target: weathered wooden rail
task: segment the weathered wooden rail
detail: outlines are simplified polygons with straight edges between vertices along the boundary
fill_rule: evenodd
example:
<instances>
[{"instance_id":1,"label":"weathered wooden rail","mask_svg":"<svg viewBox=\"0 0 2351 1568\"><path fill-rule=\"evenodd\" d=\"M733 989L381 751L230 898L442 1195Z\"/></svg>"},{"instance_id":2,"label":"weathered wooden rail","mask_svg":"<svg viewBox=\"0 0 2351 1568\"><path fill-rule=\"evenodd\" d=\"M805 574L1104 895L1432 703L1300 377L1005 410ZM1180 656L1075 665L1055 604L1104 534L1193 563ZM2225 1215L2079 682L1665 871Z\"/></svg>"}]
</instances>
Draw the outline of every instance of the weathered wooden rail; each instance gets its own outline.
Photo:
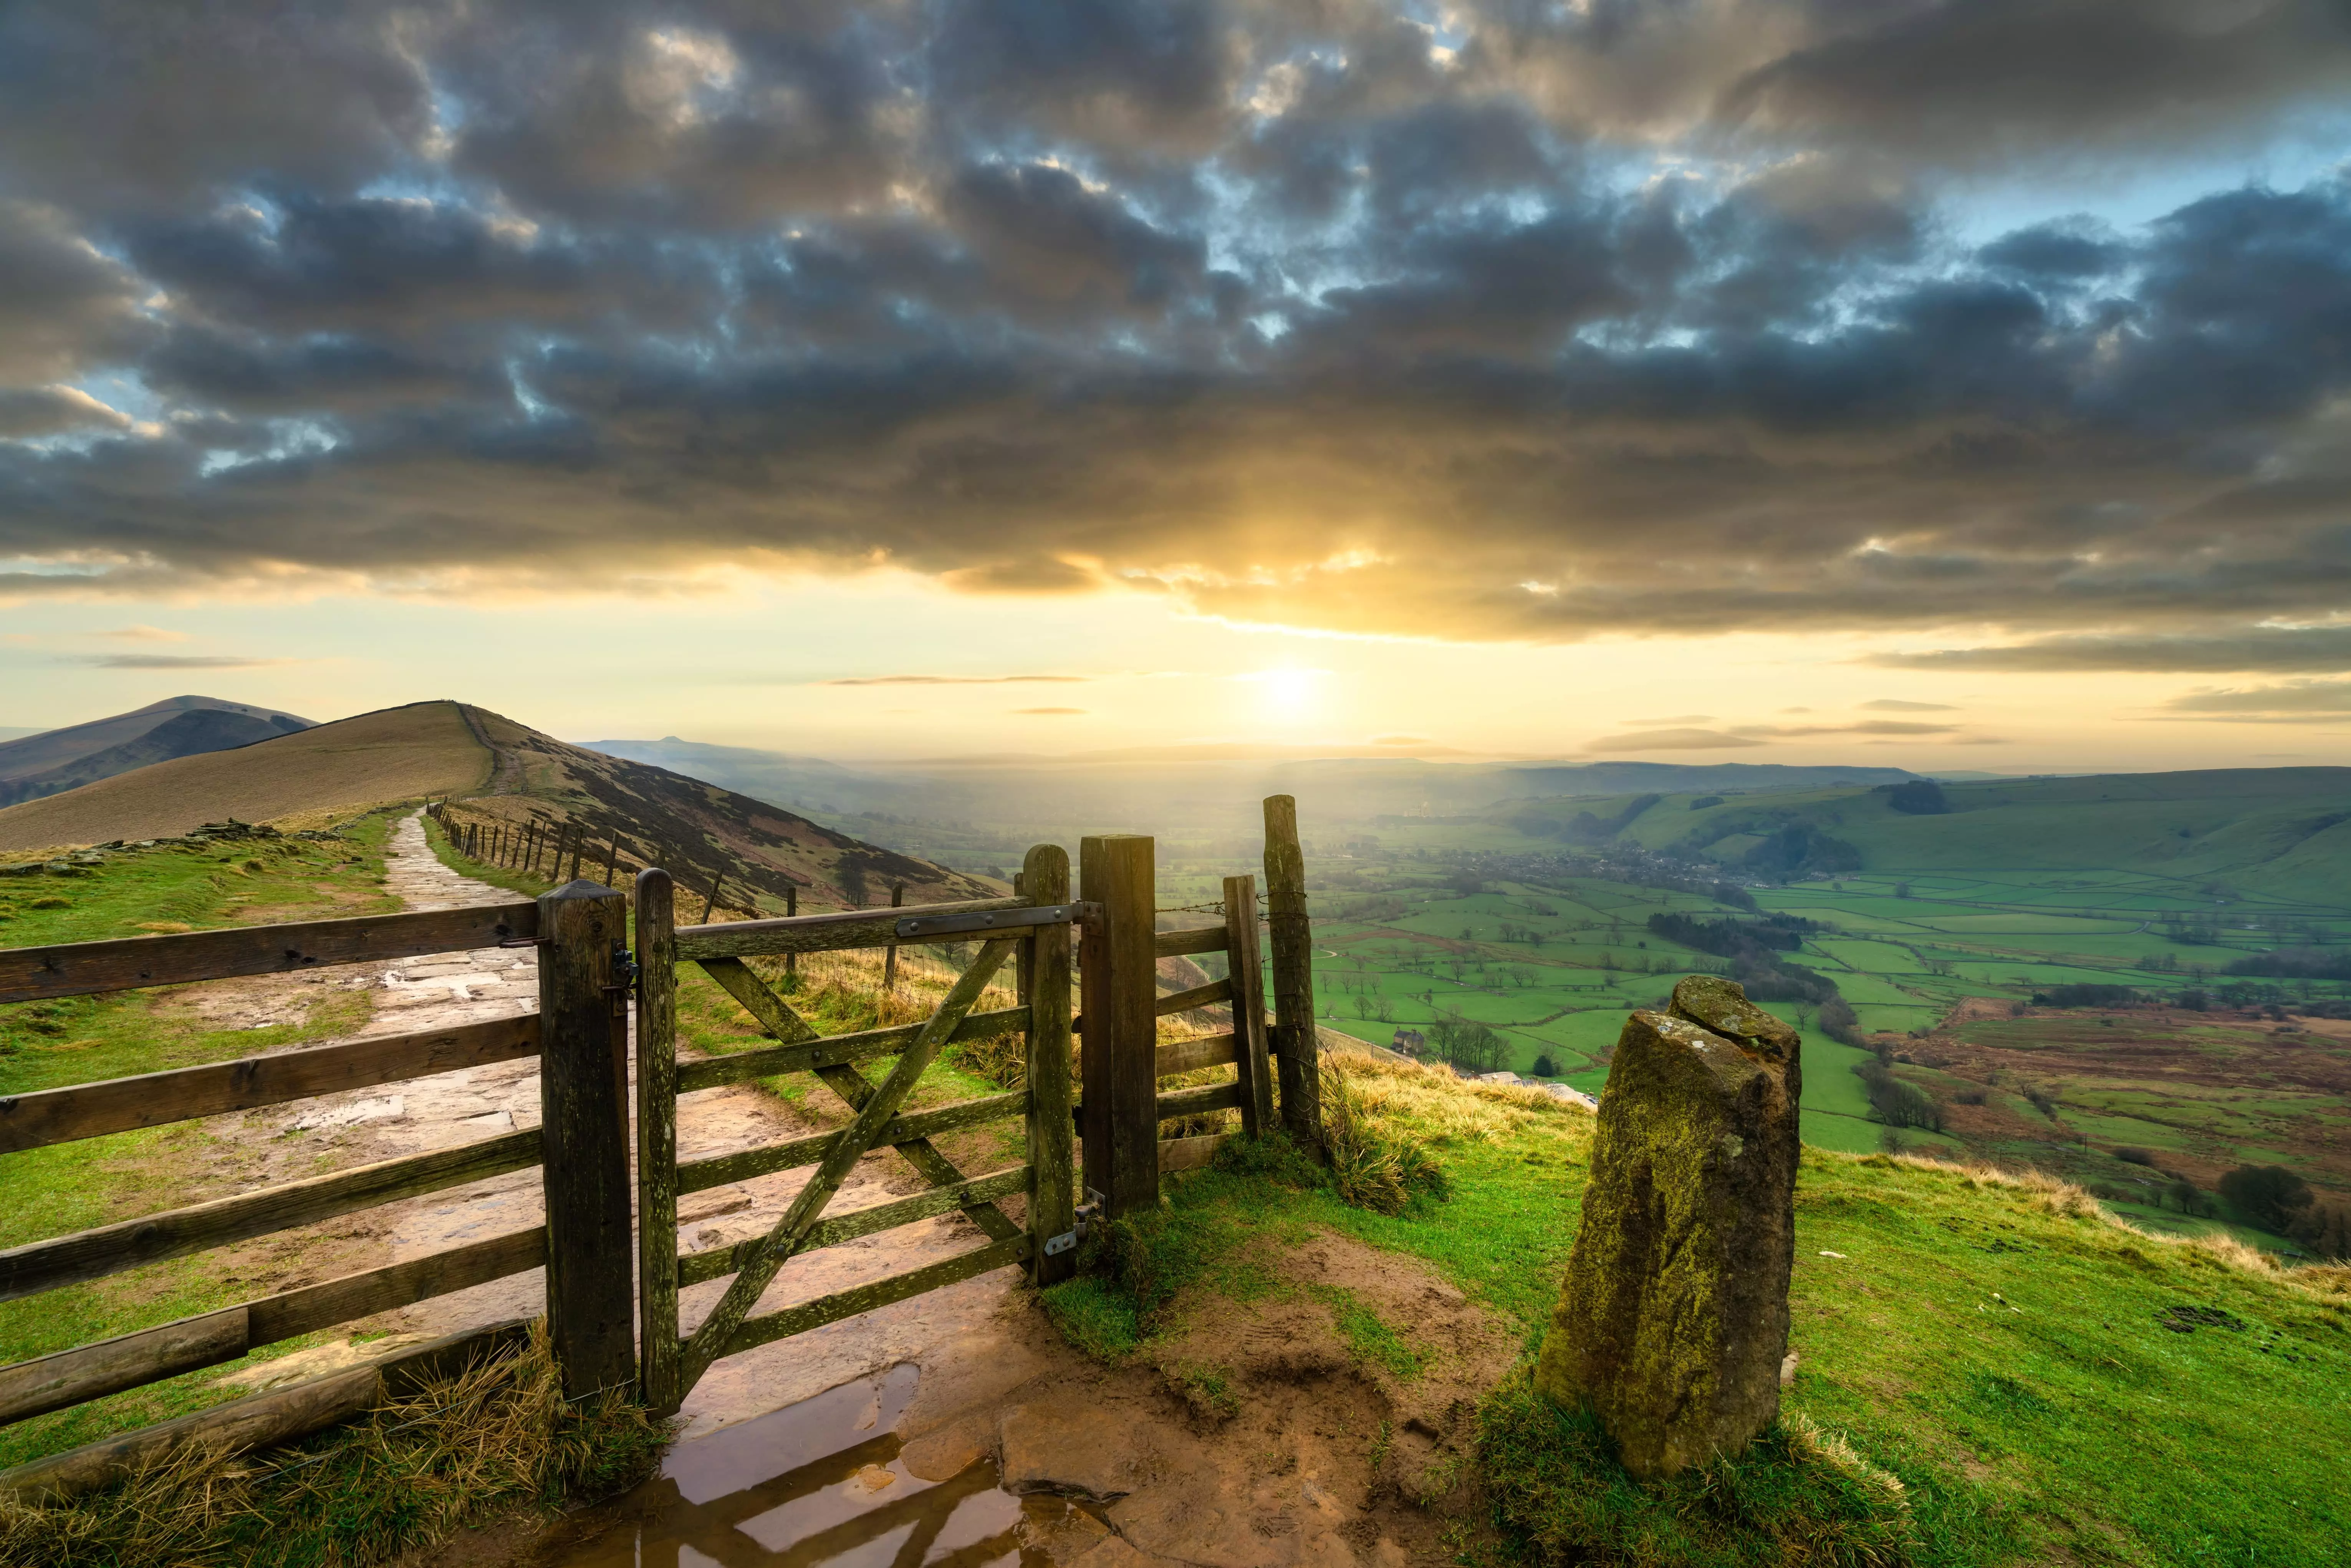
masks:
<instances>
[{"instance_id":1,"label":"weathered wooden rail","mask_svg":"<svg viewBox=\"0 0 2351 1568\"><path fill-rule=\"evenodd\" d=\"M1064 851L1032 849L1010 898L679 926L670 873L651 866L636 874L632 955L629 900L606 886L576 880L529 903L0 950L0 1004L402 958L498 945L538 949L538 1012L522 1018L350 1041L0 1098L0 1155L507 1061L538 1059L540 1127L296 1180L0 1250L0 1302L534 1166L542 1170L543 1224L0 1367L0 1425L240 1358L262 1346L543 1267L549 1333L572 1396L633 1382L655 1409L671 1409L716 1359L1016 1262L1041 1285L1072 1270L1081 1189L1112 1216L1156 1203L1162 1175L1204 1164L1231 1134L1162 1138L1164 1123L1230 1109L1251 1137L1281 1121L1310 1143L1320 1137L1302 865L1290 800L1266 802L1274 1021L1269 1026L1256 878L1226 878L1220 923L1156 931L1153 840L1122 834L1083 840L1074 899ZM821 1038L744 960L818 952L977 941L981 952L926 1021ZM199 1432L245 1447L283 1439L361 1409L374 1384L342 1374L0 1472L0 1491L79 1487ZM761 1077L810 1071L853 1113L847 1127L700 1160L676 1159L676 1097ZM972 1221L986 1242L952 1257L762 1316L751 1309L788 1258L955 1213ZM814 1171L770 1234L725 1248L682 1249L675 1214L680 1196L803 1166ZM692 963L742 1005L773 1043L723 1057L680 1063L674 1052L676 969ZM1025 1083L1017 1091L916 1109L904 1103L927 1065L951 1044L1025 1035ZM601 857L572 831L465 821L435 809L457 851L526 865L626 862L617 837ZM831 1213L826 1204L858 1159L886 1146L930 1185L914 1195ZM1022 1117L1026 1163L968 1176L936 1147L942 1134ZM1225 953L1226 977L1161 997L1158 958ZM1159 1019L1215 1006L1229 1009L1228 1032L1160 1044ZM690 1336L679 1333L679 1291L731 1276L726 1295ZM1017 1006L975 1009L990 979L1009 962ZM627 1009L633 993L638 1020L632 1176ZM1165 1089L1162 1082L1230 1065L1230 1080ZM441 1365L467 1341L435 1343L415 1366ZM890 1061L879 1082L858 1064ZM1019 1222L998 1204L1025 1199Z\"/></svg>"},{"instance_id":2,"label":"weathered wooden rail","mask_svg":"<svg viewBox=\"0 0 2351 1568\"><path fill-rule=\"evenodd\" d=\"M542 1266L548 1260L549 1230L538 1227L272 1295L0 1368L0 1425L233 1360L269 1344ZM540 1018L535 1016L306 1049L0 1098L0 1155L542 1054ZM0 950L0 1002L17 1002L377 961L538 939L542 904L520 904ZM542 1164L546 1140L536 1128L446 1149L360 1166L0 1250L0 1301L14 1300ZM333 1398L277 1397L237 1406L257 1441L290 1436L302 1421L340 1406ZM37 1461L0 1484L36 1486L90 1472L90 1454L78 1452ZM136 1457L140 1447L112 1437L93 1448Z\"/></svg>"}]
</instances>

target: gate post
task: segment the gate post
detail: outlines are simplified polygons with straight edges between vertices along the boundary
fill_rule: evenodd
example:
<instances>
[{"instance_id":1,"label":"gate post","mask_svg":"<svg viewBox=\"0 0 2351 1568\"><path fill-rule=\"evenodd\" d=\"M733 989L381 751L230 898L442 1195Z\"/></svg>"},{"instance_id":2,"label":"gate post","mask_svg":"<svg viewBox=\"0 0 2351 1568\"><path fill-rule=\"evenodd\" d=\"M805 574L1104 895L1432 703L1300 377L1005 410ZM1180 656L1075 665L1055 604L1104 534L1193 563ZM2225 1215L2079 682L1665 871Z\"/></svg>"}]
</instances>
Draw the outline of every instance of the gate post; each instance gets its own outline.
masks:
<instances>
[{"instance_id":1,"label":"gate post","mask_svg":"<svg viewBox=\"0 0 2351 1568\"><path fill-rule=\"evenodd\" d=\"M1294 798L1277 794L1263 801L1265 826L1264 863L1268 891L1276 1025L1272 1040L1280 1087L1280 1111L1290 1134L1319 1150L1322 1143L1320 1101L1320 1061L1311 977L1311 943L1302 852L1298 835Z\"/></svg>"},{"instance_id":2,"label":"gate post","mask_svg":"<svg viewBox=\"0 0 2351 1568\"><path fill-rule=\"evenodd\" d=\"M1086 1186L1103 1194L1109 1217L1155 1207L1158 1197L1155 1051L1155 841L1149 836L1119 834L1082 838L1081 845L1081 898L1102 905L1102 923L1088 929L1081 977L1083 999L1084 1170Z\"/></svg>"},{"instance_id":3,"label":"gate post","mask_svg":"<svg viewBox=\"0 0 2351 1568\"><path fill-rule=\"evenodd\" d=\"M622 894L592 883L575 881L538 897L542 1176L548 1230L547 1296L549 1330L569 1397L633 1382L633 1299L626 1087L626 987L615 984L615 949L624 951L627 910Z\"/></svg>"},{"instance_id":4,"label":"gate post","mask_svg":"<svg viewBox=\"0 0 2351 1568\"><path fill-rule=\"evenodd\" d=\"M637 961L640 967L636 1029L636 1069L640 1396L655 1415L672 1414L681 1403L678 1313L679 1273L677 1241L674 884L670 873L657 867L640 872L635 883Z\"/></svg>"},{"instance_id":5,"label":"gate post","mask_svg":"<svg viewBox=\"0 0 2351 1568\"><path fill-rule=\"evenodd\" d=\"M1032 1010L1027 1040L1026 1079L1029 1093L1027 1137L1031 1179L1028 1216L1033 1281L1040 1287L1066 1279L1075 1271L1074 1249L1048 1258L1043 1249L1047 1239L1074 1230L1073 1153L1070 1060L1071 1045L1070 927L1058 925L1033 928L1019 974L1020 1000ZM1069 857L1058 844L1039 844L1028 852L1019 886L1031 906L1068 903Z\"/></svg>"},{"instance_id":6,"label":"gate post","mask_svg":"<svg viewBox=\"0 0 2351 1568\"><path fill-rule=\"evenodd\" d=\"M1242 875L1223 878L1231 1006L1244 1134L1252 1139L1261 1135L1272 1124L1273 1106L1264 998L1255 877Z\"/></svg>"}]
</instances>

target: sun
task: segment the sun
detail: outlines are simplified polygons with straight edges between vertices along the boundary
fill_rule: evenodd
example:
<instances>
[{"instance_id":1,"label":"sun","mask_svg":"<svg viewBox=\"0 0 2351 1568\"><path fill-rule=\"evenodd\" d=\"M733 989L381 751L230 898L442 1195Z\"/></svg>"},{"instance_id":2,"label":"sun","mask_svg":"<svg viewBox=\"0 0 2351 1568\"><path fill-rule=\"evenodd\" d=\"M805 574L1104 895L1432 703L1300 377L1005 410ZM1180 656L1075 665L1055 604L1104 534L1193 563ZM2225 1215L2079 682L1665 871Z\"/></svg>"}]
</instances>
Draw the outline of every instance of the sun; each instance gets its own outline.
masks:
<instances>
[{"instance_id":1,"label":"sun","mask_svg":"<svg viewBox=\"0 0 2351 1568\"><path fill-rule=\"evenodd\" d=\"M1321 670L1293 667L1282 667L1259 672L1255 677L1259 682L1267 706L1283 714L1294 714L1311 705L1316 698L1322 679L1326 673Z\"/></svg>"}]
</instances>

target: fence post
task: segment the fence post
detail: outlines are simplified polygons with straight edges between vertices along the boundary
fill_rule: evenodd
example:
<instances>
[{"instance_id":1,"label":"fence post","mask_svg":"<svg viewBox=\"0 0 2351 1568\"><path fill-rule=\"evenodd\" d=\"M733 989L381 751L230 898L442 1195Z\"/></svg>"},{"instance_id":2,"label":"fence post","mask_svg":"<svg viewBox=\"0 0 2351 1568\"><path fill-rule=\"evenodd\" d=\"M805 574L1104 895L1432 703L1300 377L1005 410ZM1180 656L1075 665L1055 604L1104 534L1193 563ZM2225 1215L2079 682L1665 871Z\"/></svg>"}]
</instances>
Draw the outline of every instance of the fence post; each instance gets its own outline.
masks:
<instances>
[{"instance_id":1,"label":"fence post","mask_svg":"<svg viewBox=\"0 0 2351 1568\"><path fill-rule=\"evenodd\" d=\"M1102 1194L1111 1217L1155 1207L1158 1192L1155 1051L1155 841L1147 836L1121 834L1081 839L1081 898L1102 905L1101 924L1089 928L1081 977L1084 1023L1082 1057L1085 1185Z\"/></svg>"},{"instance_id":2,"label":"fence post","mask_svg":"<svg viewBox=\"0 0 2351 1568\"><path fill-rule=\"evenodd\" d=\"M677 1410L685 1391L679 1387L678 1253L676 1210L674 883L666 870L647 868L635 880L636 951L639 963L636 1064L640 1391L644 1404L657 1415Z\"/></svg>"},{"instance_id":3,"label":"fence post","mask_svg":"<svg viewBox=\"0 0 2351 1568\"><path fill-rule=\"evenodd\" d=\"M886 993L894 989L898 953L895 944L886 946L882 989ZM893 885L891 899L891 908L903 907L905 884L902 882Z\"/></svg>"},{"instance_id":4,"label":"fence post","mask_svg":"<svg viewBox=\"0 0 2351 1568\"><path fill-rule=\"evenodd\" d=\"M1311 977L1311 935L1307 906L1302 852L1298 836L1294 798L1277 794L1263 801L1265 826L1264 864L1268 889L1275 1014L1272 1045L1280 1081L1282 1120L1291 1134L1318 1148L1322 1144L1318 1040Z\"/></svg>"},{"instance_id":5,"label":"fence post","mask_svg":"<svg viewBox=\"0 0 2351 1568\"><path fill-rule=\"evenodd\" d=\"M568 1396L575 1397L633 1380L633 1303L626 1085L626 988L615 984L615 952L626 939L626 905L622 894L576 880L538 897L542 1171L548 1230L548 1323Z\"/></svg>"},{"instance_id":6,"label":"fence post","mask_svg":"<svg viewBox=\"0 0 2351 1568\"><path fill-rule=\"evenodd\" d=\"M1231 1005L1244 1134L1255 1138L1272 1124L1272 1101L1255 878L1244 874L1223 879Z\"/></svg>"},{"instance_id":7,"label":"fence post","mask_svg":"<svg viewBox=\"0 0 2351 1568\"><path fill-rule=\"evenodd\" d=\"M1049 1258L1043 1249L1048 1239L1072 1231L1075 1226L1072 1173L1074 1132L1071 1119L1070 927L1063 925L1033 927L1019 973L1020 998L1032 1011L1027 1043L1026 1076L1029 1093L1027 1136L1031 1178L1029 1215L1032 1280L1040 1287L1071 1277L1077 1259L1074 1249ZM1069 868L1066 851L1053 843L1031 847L1024 862L1023 895L1032 906L1068 903Z\"/></svg>"}]
</instances>

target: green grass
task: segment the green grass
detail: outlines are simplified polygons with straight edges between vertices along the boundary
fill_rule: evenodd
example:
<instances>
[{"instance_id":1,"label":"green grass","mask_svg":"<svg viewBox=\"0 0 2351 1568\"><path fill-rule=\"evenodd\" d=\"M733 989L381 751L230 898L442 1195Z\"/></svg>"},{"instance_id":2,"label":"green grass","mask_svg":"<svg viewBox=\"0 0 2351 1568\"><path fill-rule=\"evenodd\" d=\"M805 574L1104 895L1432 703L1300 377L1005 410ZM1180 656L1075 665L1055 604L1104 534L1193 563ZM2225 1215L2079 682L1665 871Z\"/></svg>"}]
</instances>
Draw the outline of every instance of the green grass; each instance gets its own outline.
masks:
<instances>
[{"instance_id":1,"label":"green grass","mask_svg":"<svg viewBox=\"0 0 2351 1568\"><path fill-rule=\"evenodd\" d=\"M431 1547L460 1527L510 1514L552 1520L567 1508L609 1495L642 1479L653 1468L670 1435L667 1427L616 1394L580 1403L567 1401L542 1332L528 1343L388 1401L365 1417L255 1460L185 1451L161 1469L66 1504L36 1507L0 1498L0 1562L28 1568L319 1568L386 1561Z\"/></svg>"},{"instance_id":2,"label":"green grass","mask_svg":"<svg viewBox=\"0 0 2351 1568\"><path fill-rule=\"evenodd\" d=\"M192 928L375 913L394 905L381 889L381 850L392 818L374 815L350 828L343 843L286 840L128 851L76 878L44 876L0 884L0 900L24 911L0 930L10 946L142 936L141 925L170 923ZM223 1061L347 1034L369 1015L367 996L320 983L288 1021L256 1029L216 1028L201 1010L204 986L0 1006L0 1096ZM184 1122L0 1155L0 1249L50 1239L235 1191L252 1165L251 1154ZM0 1305L0 1365L234 1303L262 1292L212 1255L173 1260ZM216 1402L212 1384L224 1369L206 1369L0 1428L0 1468ZM318 1334L266 1348L255 1359L278 1356L322 1341ZM64 908L30 907L60 897Z\"/></svg>"},{"instance_id":3,"label":"green grass","mask_svg":"<svg viewBox=\"0 0 2351 1568\"><path fill-rule=\"evenodd\" d=\"M1792 1341L1801 1366L1784 1405L1904 1482L1914 1531L1909 1562L2332 1565L2351 1526L2338 1457L2351 1442L2351 1300L2311 1292L2199 1248L2160 1242L2114 1226L2080 1201L2029 1185L1990 1185L1953 1167L1807 1149L1798 1186ZM1179 1290L1246 1290L1272 1251L1327 1230L1423 1260L1536 1342L1573 1239L1592 1122L1562 1111L1483 1137L1456 1136L1407 1116L1398 1129L1429 1140L1444 1163L1453 1196L1386 1217L1348 1207L1310 1177L1214 1166L1173 1184L1164 1208L1123 1228L1111 1278L1092 1277L1045 1292L1056 1322L1098 1354L1147 1350ZM1681 1552L1642 1561L1728 1563L1761 1560L1700 1519ZM2246 1326L2174 1333L2164 1318L2179 1307L2217 1308ZM1767 1497L1789 1480L1763 1473L1782 1461L1768 1445L1730 1494ZM1557 1429L1522 1436L1520 1458L1578 1438ZM1771 1506L1791 1529L1831 1500ZM1541 1522L1531 1512L1516 1527L1539 1548Z\"/></svg>"},{"instance_id":4,"label":"green grass","mask_svg":"<svg viewBox=\"0 0 2351 1568\"><path fill-rule=\"evenodd\" d=\"M1875 1468L1837 1464L1804 1439L1805 1427L1776 1425L1745 1453L1658 1483L1645 1484L1625 1473L1597 1420L1587 1412L1559 1409L1535 1395L1524 1368L1486 1400L1479 1412L1479 1450L1497 1520L1535 1561L1550 1563L1619 1562L1650 1564L1834 1565L1838 1568L1873 1568L1916 1560L1965 1561L1957 1552L2007 1555L2015 1543L2008 1532L1938 1487L1896 1490Z\"/></svg>"}]
</instances>

